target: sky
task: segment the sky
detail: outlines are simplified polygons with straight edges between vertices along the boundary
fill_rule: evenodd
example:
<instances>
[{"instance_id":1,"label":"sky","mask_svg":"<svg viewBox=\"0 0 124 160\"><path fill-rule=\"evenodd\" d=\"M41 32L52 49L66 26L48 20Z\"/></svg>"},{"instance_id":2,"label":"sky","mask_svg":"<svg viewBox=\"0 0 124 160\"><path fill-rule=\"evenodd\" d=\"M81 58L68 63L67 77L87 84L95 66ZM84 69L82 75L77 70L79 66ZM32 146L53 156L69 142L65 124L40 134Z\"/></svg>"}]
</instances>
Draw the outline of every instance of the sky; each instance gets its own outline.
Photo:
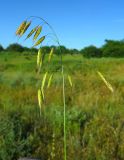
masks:
<instances>
[{"instance_id":1,"label":"sky","mask_svg":"<svg viewBox=\"0 0 124 160\"><path fill-rule=\"evenodd\" d=\"M30 16L38 16L43 18L49 22L53 27L57 34L59 38L60 44L66 46L67 48L74 49L72 48L81 49L90 45L94 45L100 48L104 43L105 39L121 40L124 39L124 0L0 0L0 21L1 19L0 28L0 43L5 47L12 43L16 43L17 42L26 46L31 47L31 39L26 42L22 40L18 40L15 35L16 29L21 22Z\"/></svg>"}]
</instances>

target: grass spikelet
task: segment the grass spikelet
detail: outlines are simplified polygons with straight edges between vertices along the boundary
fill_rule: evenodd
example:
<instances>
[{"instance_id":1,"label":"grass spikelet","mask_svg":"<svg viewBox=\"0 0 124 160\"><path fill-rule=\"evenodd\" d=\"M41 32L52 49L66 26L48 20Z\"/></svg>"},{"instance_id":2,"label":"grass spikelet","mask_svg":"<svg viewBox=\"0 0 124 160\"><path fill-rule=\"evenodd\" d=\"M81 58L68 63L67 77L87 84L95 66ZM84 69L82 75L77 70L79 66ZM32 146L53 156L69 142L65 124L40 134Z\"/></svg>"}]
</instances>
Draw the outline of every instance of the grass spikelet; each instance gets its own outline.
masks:
<instances>
[{"instance_id":1,"label":"grass spikelet","mask_svg":"<svg viewBox=\"0 0 124 160\"><path fill-rule=\"evenodd\" d=\"M27 21L23 21L19 27L17 28L16 33L17 36L20 36L21 33L24 28L25 28Z\"/></svg>"},{"instance_id":2,"label":"grass spikelet","mask_svg":"<svg viewBox=\"0 0 124 160\"><path fill-rule=\"evenodd\" d=\"M54 50L54 48L52 48L49 54L48 62L49 61L50 63Z\"/></svg>"},{"instance_id":3,"label":"grass spikelet","mask_svg":"<svg viewBox=\"0 0 124 160\"><path fill-rule=\"evenodd\" d=\"M33 38L33 40L36 40L39 35L40 34L42 30L42 26L41 26L37 28L35 34Z\"/></svg>"},{"instance_id":4,"label":"grass spikelet","mask_svg":"<svg viewBox=\"0 0 124 160\"><path fill-rule=\"evenodd\" d=\"M54 74L50 75L47 86L48 89L50 87L53 76L53 75Z\"/></svg>"},{"instance_id":5,"label":"grass spikelet","mask_svg":"<svg viewBox=\"0 0 124 160\"><path fill-rule=\"evenodd\" d=\"M37 66L38 68L41 67L42 64L41 59L42 55L42 51L41 47L38 51L37 58Z\"/></svg>"},{"instance_id":6,"label":"grass spikelet","mask_svg":"<svg viewBox=\"0 0 124 160\"><path fill-rule=\"evenodd\" d=\"M20 34L21 37L27 30L31 24L31 20L30 22L26 22L26 24L24 28L22 30Z\"/></svg>"},{"instance_id":7,"label":"grass spikelet","mask_svg":"<svg viewBox=\"0 0 124 160\"><path fill-rule=\"evenodd\" d=\"M38 101L40 110L40 114L41 116L41 112L42 100L42 93L40 89L38 89Z\"/></svg>"},{"instance_id":8,"label":"grass spikelet","mask_svg":"<svg viewBox=\"0 0 124 160\"><path fill-rule=\"evenodd\" d=\"M33 28L27 36L25 40L29 38L33 35L34 31L35 33L38 27L37 25L35 28Z\"/></svg>"},{"instance_id":9,"label":"grass spikelet","mask_svg":"<svg viewBox=\"0 0 124 160\"><path fill-rule=\"evenodd\" d=\"M39 71L41 69L42 63L42 58L39 65Z\"/></svg>"},{"instance_id":10,"label":"grass spikelet","mask_svg":"<svg viewBox=\"0 0 124 160\"><path fill-rule=\"evenodd\" d=\"M45 85L48 72L46 72L43 77L41 88L41 90L44 90L44 87Z\"/></svg>"},{"instance_id":11,"label":"grass spikelet","mask_svg":"<svg viewBox=\"0 0 124 160\"><path fill-rule=\"evenodd\" d=\"M106 85L109 90L113 93L114 91L112 86L104 77L101 72L97 71L98 74Z\"/></svg>"},{"instance_id":12,"label":"grass spikelet","mask_svg":"<svg viewBox=\"0 0 124 160\"><path fill-rule=\"evenodd\" d=\"M45 89L41 90L43 100L43 102L45 97L44 94L44 90Z\"/></svg>"},{"instance_id":13,"label":"grass spikelet","mask_svg":"<svg viewBox=\"0 0 124 160\"><path fill-rule=\"evenodd\" d=\"M54 160L55 158L55 134L53 132L52 139L52 147L51 156L51 160Z\"/></svg>"},{"instance_id":14,"label":"grass spikelet","mask_svg":"<svg viewBox=\"0 0 124 160\"><path fill-rule=\"evenodd\" d=\"M45 38L45 36L42 37L35 43L33 47L37 46L42 43Z\"/></svg>"},{"instance_id":15,"label":"grass spikelet","mask_svg":"<svg viewBox=\"0 0 124 160\"><path fill-rule=\"evenodd\" d=\"M43 98L43 100L45 96L44 95L44 89L45 85L48 72L46 72L43 77L42 81L41 88Z\"/></svg>"},{"instance_id":16,"label":"grass spikelet","mask_svg":"<svg viewBox=\"0 0 124 160\"><path fill-rule=\"evenodd\" d=\"M71 87L73 86L72 79L70 75L68 75L68 80Z\"/></svg>"}]
</instances>

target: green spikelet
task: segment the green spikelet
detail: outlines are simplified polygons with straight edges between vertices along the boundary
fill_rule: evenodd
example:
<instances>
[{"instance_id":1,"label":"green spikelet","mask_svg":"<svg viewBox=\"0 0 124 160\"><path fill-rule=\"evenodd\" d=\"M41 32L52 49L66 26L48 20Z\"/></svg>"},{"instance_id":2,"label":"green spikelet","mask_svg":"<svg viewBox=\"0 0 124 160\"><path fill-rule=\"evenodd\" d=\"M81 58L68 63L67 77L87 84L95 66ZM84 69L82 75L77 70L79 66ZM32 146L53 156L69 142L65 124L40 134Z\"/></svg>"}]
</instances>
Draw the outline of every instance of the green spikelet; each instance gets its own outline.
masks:
<instances>
[{"instance_id":1,"label":"green spikelet","mask_svg":"<svg viewBox=\"0 0 124 160\"><path fill-rule=\"evenodd\" d=\"M48 89L50 87L53 76L54 75L50 75L47 86Z\"/></svg>"},{"instance_id":2,"label":"green spikelet","mask_svg":"<svg viewBox=\"0 0 124 160\"><path fill-rule=\"evenodd\" d=\"M52 147L51 156L51 160L54 160L55 158L55 134L53 132L52 139Z\"/></svg>"},{"instance_id":3,"label":"green spikelet","mask_svg":"<svg viewBox=\"0 0 124 160\"><path fill-rule=\"evenodd\" d=\"M42 43L45 38L45 36L42 37L35 43L33 47L37 46Z\"/></svg>"},{"instance_id":4,"label":"green spikelet","mask_svg":"<svg viewBox=\"0 0 124 160\"><path fill-rule=\"evenodd\" d=\"M48 72L46 72L43 77L42 81L41 88L43 98L43 100L45 96L44 95L44 89L45 85Z\"/></svg>"},{"instance_id":5,"label":"green spikelet","mask_svg":"<svg viewBox=\"0 0 124 160\"><path fill-rule=\"evenodd\" d=\"M104 77L101 72L97 71L99 72L97 72L100 77L106 85L109 90L113 93L114 91L112 86Z\"/></svg>"},{"instance_id":6,"label":"green spikelet","mask_svg":"<svg viewBox=\"0 0 124 160\"><path fill-rule=\"evenodd\" d=\"M19 36L20 36L21 33L24 29L26 25L27 21L23 21L16 31L16 35Z\"/></svg>"},{"instance_id":7,"label":"green spikelet","mask_svg":"<svg viewBox=\"0 0 124 160\"><path fill-rule=\"evenodd\" d=\"M41 67L43 62L42 63L42 58L39 64L39 71Z\"/></svg>"},{"instance_id":8,"label":"green spikelet","mask_svg":"<svg viewBox=\"0 0 124 160\"><path fill-rule=\"evenodd\" d=\"M44 93L44 90L45 89L41 90L43 100L43 102L45 97Z\"/></svg>"},{"instance_id":9,"label":"green spikelet","mask_svg":"<svg viewBox=\"0 0 124 160\"><path fill-rule=\"evenodd\" d=\"M41 90L43 90L45 85L48 72L46 72L43 77L41 88Z\"/></svg>"},{"instance_id":10,"label":"green spikelet","mask_svg":"<svg viewBox=\"0 0 124 160\"><path fill-rule=\"evenodd\" d=\"M30 22L27 22L24 28L24 30L23 28L20 34L21 37L27 30L31 24L31 20Z\"/></svg>"},{"instance_id":11,"label":"green spikelet","mask_svg":"<svg viewBox=\"0 0 124 160\"><path fill-rule=\"evenodd\" d=\"M37 28L34 36L33 39L35 41L41 32L42 30L42 26L41 26Z\"/></svg>"},{"instance_id":12,"label":"green spikelet","mask_svg":"<svg viewBox=\"0 0 124 160\"><path fill-rule=\"evenodd\" d=\"M68 80L71 87L73 86L72 80L70 75L68 75Z\"/></svg>"},{"instance_id":13,"label":"green spikelet","mask_svg":"<svg viewBox=\"0 0 124 160\"><path fill-rule=\"evenodd\" d=\"M33 35L34 31L35 33L38 27L37 25L35 28L33 28L27 36L25 40L29 38Z\"/></svg>"},{"instance_id":14,"label":"green spikelet","mask_svg":"<svg viewBox=\"0 0 124 160\"><path fill-rule=\"evenodd\" d=\"M40 110L40 114L41 114L41 110L42 102L42 93L40 89L38 89L38 101Z\"/></svg>"},{"instance_id":15,"label":"green spikelet","mask_svg":"<svg viewBox=\"0 0 124 160\"><path fill-rule=\"evenodd\" d=\"M41 61L42 55L42 50L41 47L38 51L37 58L37 66L39 69L40 65L42 65Z\"/></svg>"},{"instance_id":16,"label":"green spikelet","mask_svg":"<svg viewBox=\"0 0 124 160\"><path fill-rule=\"evenodd\" d=\"M49 54L48 62L49 61L50 63L54 50L54 48L52 48Z\"/></svg>"}]
</instances>

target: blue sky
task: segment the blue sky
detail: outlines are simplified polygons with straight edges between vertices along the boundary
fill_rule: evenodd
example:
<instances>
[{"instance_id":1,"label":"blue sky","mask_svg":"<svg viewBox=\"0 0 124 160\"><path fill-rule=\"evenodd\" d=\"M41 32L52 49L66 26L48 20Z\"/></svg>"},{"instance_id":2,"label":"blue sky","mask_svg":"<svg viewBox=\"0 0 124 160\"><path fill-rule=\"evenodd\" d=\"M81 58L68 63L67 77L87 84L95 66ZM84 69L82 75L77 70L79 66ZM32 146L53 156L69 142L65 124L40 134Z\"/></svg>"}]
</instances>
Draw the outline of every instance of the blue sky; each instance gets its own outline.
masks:
<instances>
[{"instance_id":1,"label":"blue sky","mask_svg":"<svg viewBox=\"0 0 124 160\"><path fill-rule=\"evenodd\" d=\"M95 45L99 47L104 44L104 39L110 39L119 40L124 39L124 0L0 0L0 17L1 21L0 26L0 42L5 48L8 44L17 42L17 39L14 34L17 27L25 18L31 15L41 16L45 19L52 25L56 32L60 40L61 44L69 48L75 48L80 49L86 46L91 45ZM22 44L26 46L31 46L30 40L29 42L18 41Z\"/></svg>"}]
</instances>

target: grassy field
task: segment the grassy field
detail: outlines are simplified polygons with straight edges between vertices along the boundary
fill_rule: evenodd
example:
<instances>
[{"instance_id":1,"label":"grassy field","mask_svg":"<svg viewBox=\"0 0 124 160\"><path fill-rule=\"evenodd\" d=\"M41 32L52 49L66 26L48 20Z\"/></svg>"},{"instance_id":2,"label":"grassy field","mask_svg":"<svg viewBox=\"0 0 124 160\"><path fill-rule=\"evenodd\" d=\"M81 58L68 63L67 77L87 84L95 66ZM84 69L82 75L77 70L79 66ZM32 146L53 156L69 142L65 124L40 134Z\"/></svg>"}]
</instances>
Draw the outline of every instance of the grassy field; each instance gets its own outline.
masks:
<instances>
[{"instance_id":1,"label":"grassy field","mask_svg":"<svg viewBox=\"0 0 124 160\"><path fill-rule=\"evenodd\" d=\"M85 59L80 55L64 55L64 65L66 80L66 86L65 90L66 94L66 110L67 142L67 160L124 160L124 59L105 58L97 59ZM46 65L42 69L42 73L45 73L46 69L49 73L53 73L53 78L52 83L49 89L45 88L45 101L42 107L42 114L40 118L39 113L39 109L37 99L37 90L41 83L40 77L36 72L36 55L16 53L0 53L0 131L0 160L16 160L18 157L25 156L39 157L45 160L59 160L63 159L63 113L62 90L62 81L60 69L59 56L54 56L51 64L48 64L46 56ZM114 89L114 93L111 93L100 78L96 71L100 71L112 85ZM73 87L71 88L67 79L68 74L72 77Z\"/></svg>"}]
</instances>

